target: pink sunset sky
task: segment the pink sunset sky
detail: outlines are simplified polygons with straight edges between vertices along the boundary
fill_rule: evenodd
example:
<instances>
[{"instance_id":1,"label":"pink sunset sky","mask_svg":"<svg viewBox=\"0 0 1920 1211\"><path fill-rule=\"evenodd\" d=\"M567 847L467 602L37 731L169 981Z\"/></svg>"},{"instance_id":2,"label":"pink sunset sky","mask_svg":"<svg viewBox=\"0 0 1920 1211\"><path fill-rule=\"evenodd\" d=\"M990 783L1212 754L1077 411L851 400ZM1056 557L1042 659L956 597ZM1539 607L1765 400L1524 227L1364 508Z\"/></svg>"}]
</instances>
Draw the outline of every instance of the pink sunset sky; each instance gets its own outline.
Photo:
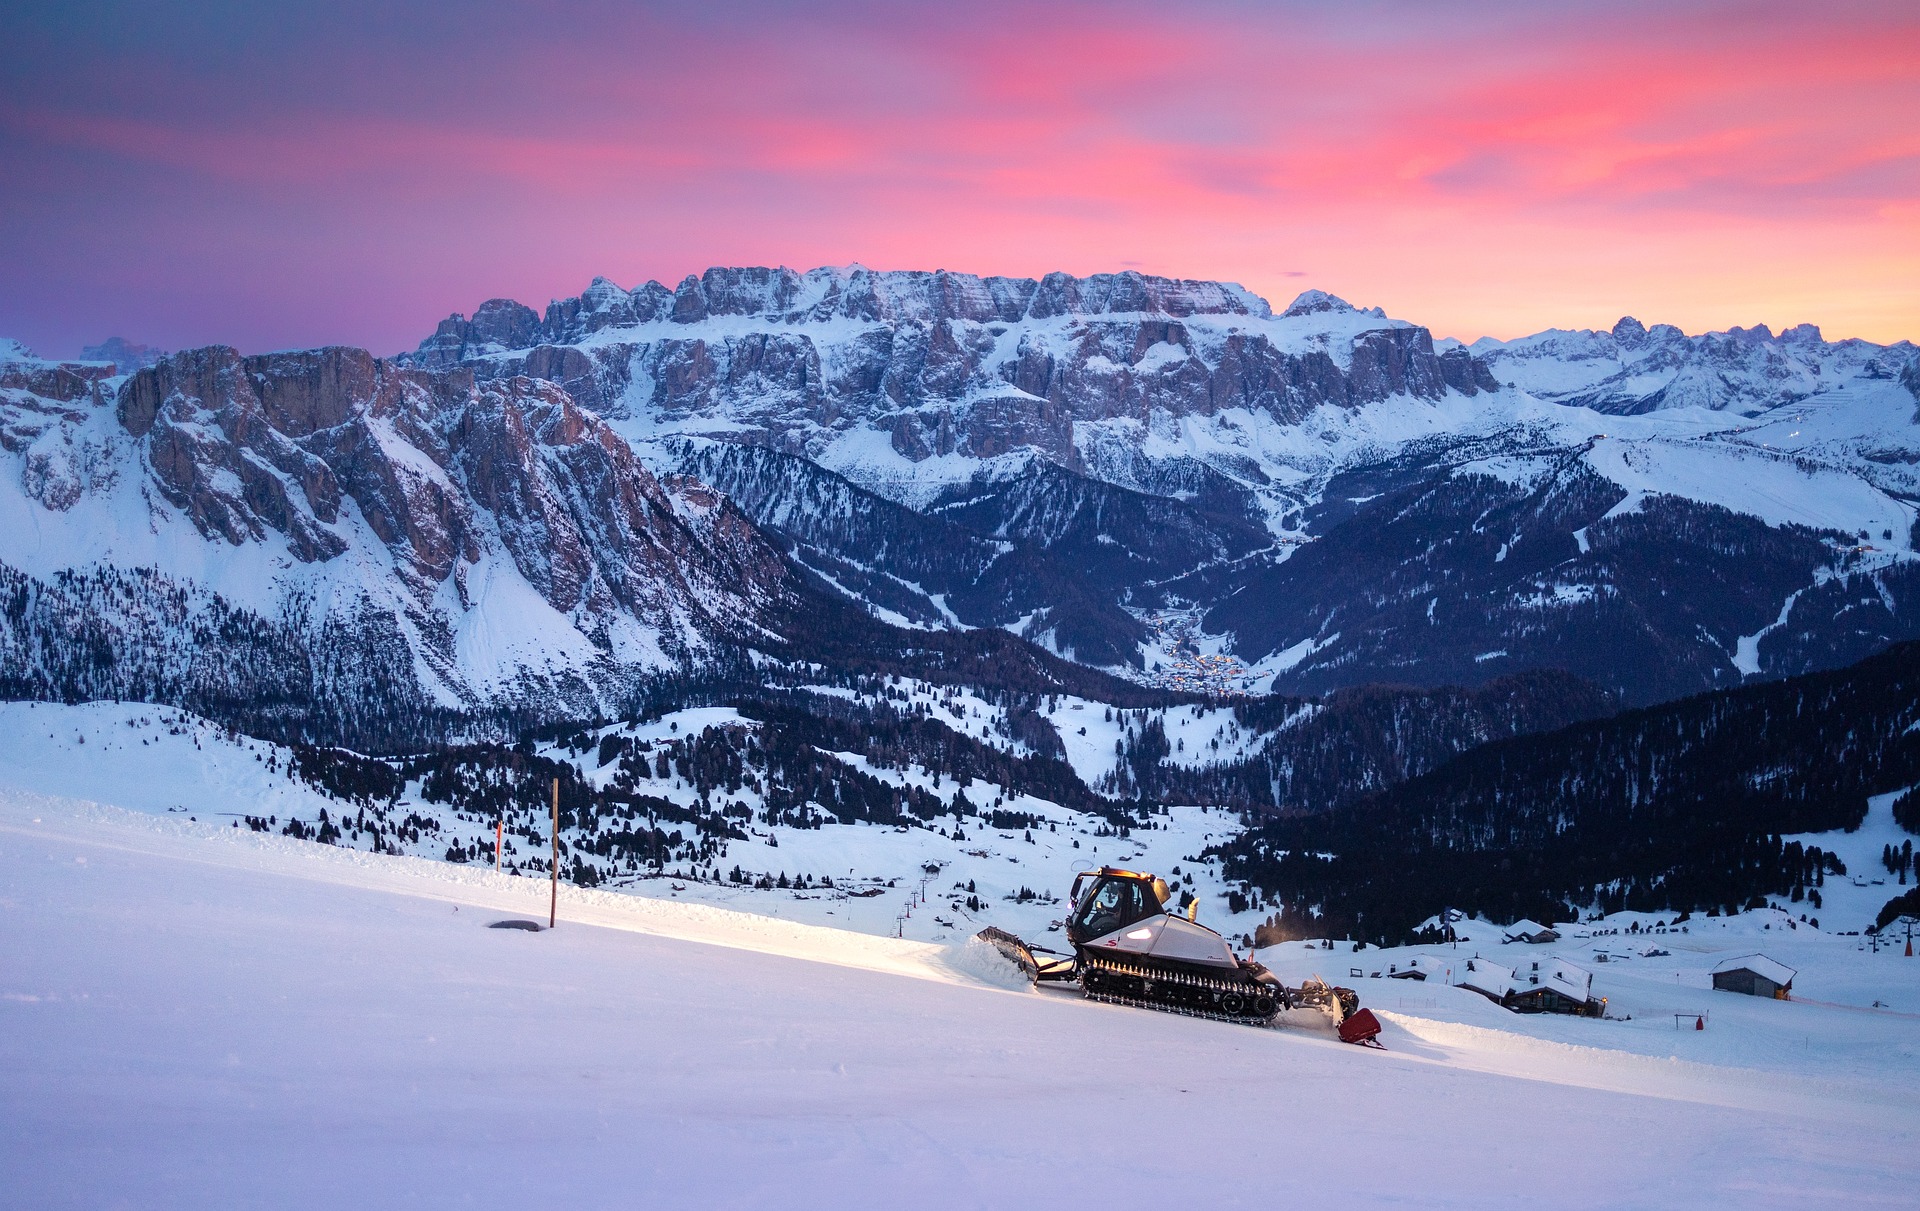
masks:
<instances>
[{"instance_id":1,"label":"pink sunset sky","mask_svg":"<svg viewBox=\"0 0 1920 1211\"><path fill-rule=\"evenodd\" d=\"M1462 338L1611 323L1622 314L1700 329L1814 321L1831 337L1920 338L1920 7L1910 3L1302 4L503 4L473 3L339 3L296 14L263 3L8 5L0 19L0 331L56 356L111 334L171 347L221 342L252 350L347 342L390 354L415 345L444 314L504 295L539 306L604 274L627 286L726 264L845 264L1027 275L1123 270L1238 281L1280 303L1312 285Z\"/></svg>"}]
</instances>

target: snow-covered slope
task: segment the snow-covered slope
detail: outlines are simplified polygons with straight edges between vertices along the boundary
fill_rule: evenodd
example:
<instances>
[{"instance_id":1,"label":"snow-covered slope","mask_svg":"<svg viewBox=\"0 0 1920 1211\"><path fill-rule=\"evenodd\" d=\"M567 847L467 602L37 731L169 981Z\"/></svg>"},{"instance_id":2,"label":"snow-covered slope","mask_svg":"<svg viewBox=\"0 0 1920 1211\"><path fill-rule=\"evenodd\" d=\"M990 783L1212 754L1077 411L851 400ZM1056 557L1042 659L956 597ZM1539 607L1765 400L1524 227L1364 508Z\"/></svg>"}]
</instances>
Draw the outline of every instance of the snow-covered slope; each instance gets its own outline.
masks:
<instances>
[{"instance_id":1,"label":"snow-covered slope","mask_svg":"<svg viewBox=\"0 0 1920 1211\"><path fill-rule=\"evenodd\" d=\"M522 1206L565 1202L760 1207L818 1189L845 1207L1002 1205L1029 1199L1068 1172L1124 1174L1128 1195L1154 1204L1192 1201L1197 1190L1316 1202L1487 1206L1544 1183L1608 1205L1904 1205L1916 1180L1911 1018L1868 1010L1760 1001L1705 990L1699 954L1680 972L1598 969L1601 992L1650 1006L1630 1023L1516 1017L1456 988L1360 979L1387 1022L1385 1053L1345 1047L1313 1032L1245 1029L1019 989L961 949L884 939L670 902L562 889L560 929L536 934L486 928L501 918L546 918L545 882L343 849L0 789L0 907L11 943L0 979L0 1200L10 1205ZM1804 964L1810 984L1854 962L1899 1000L1914 993L1898 962L1846 951ZM1707 1031L1674 1030L1667 1004L1711 1015ZM1301 950L1286 971L1349 959Z\"/></svg>"},{"instance_id":2,"label":"snow-covered slope","mask_svg":"<svg viewBox=\"0 0 1920 1211\"><path fill-rule=\"evenodd\" d=\"M290 749L236 733L186 712L139 703L98 702L70 705L48 703L0 702L0 785L16 790L94 801L148 814L171 815L228 825L240 814L314 820L322 810L341 811L343 801L294 775Z\"/></svg>"},{"instance_id":3,"label":"snow-covered slope","mask_svg":"<svg viewBox=\"0 0 1920 1211\"><path fill-rule=\"evenodd\" d=\"M661 870L608 868L601 886L800 921L931 941L956 941L991 923L1040 938L1058 926L1072 872L1105 862L1146 865L1202 898L1208 922L1238 938L1250 935L1262 913L1229 913L1218 868L1196 856L1240 828L1231 812L1183 806L1123 835L1109 821L977 779L963 787L926 770L879 768L857 753L835 754L844 764L891 785L921 787L945 802L964 792L973 803L1035 821L1022 827L992 828L982 817L910 827L856 822L793 827L765 822L768 786L740 788L729 798L748 809L741 836L724 841L708 862L675 856ZM495 813L428 798L417 780L393 803L352 802L299 775L290 749L239 735L190 714L133 703L46 704L0 702L0 788L94 800L144 812L249 829L256 820L270 833L315 836L330 819L338 846L440 860L456 849L476 866L493 865ZM645 746L698 737L709 728L755 728L730 708L675 711L648 724L607 728L604 735ZM503 863L508 872L547 871L545 809L538 803L513 811ZM959 730L983 730L997 712L978 698L926 694L941 719ZM692 810L706 797L693 783L670 772L633 783L632 792ZM575 764L591 784L605 787L619 770L547 745L541 755ZM594 836L569 822L563 829L564 853L592 856ZM672 854L699 830L663 820ZM522 819L540 830L529 841Z\"/></svg>"}]
</instances>

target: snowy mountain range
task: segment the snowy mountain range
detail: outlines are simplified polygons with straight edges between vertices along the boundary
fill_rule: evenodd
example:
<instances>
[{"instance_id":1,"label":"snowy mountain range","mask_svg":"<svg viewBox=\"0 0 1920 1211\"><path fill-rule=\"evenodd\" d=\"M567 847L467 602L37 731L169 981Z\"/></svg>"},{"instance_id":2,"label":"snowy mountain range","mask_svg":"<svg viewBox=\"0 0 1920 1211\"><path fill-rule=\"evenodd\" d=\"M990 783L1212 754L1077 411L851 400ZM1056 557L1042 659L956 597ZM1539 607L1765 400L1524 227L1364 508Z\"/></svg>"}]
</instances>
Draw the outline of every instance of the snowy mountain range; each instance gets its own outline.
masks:
<instances>
[{"instance_id":1,"label":"snowy mountain range","mask_svg":"<svg viewBox=\"0 0 1920 1211\"><path fill-rule=\"evenodd\" d=\"M1915 476L1916 348L1827 340L1806 324L1776 336L1763 327L1697 336L1624 318L1611 332L1551 331L1515 341L1435 342L1425 329L1311 290L1280 310L1235 285L1124 275L1007 280L946 273L877 273L856 267L810 271L725 269L627 292L605 280L541 313L504 299L444 321L409 361L558 380L634 442L645 461L713 481L838 588L903 624L1004 626L1078 659L1190 689L1219 682L1193 656L1225 651L1245 662L1235 686L1314 692L1378 680L1471 684L1525 668L1565 666L1639 701L1853 660L1919 626L1907 607ZM1154 646L1150 611L1197 611L1187 657ZM868 520L843 534L849 508Z\"/></svg>"},{"instance_id":2,"label":"snowy mountain range","mask_svg":"<svg viewBox=\"0 0 1920 1211\"><path fill-rule=\"evenodd\" d=\"M1658 324L1650 329L1631 317L1623 317L1609 332L1553 330L1506 342L1485 337L1464 348L1489 364L1500 378L1537 397L1614 414L1635 414L1670 408L1730 410L1752 415L1841 387L1852 379L1885 380L1903 376L1911 387L1914 349L1907 341L1890 348L1855 339L1827 342L1815 325L1802 324L1775 336L1765 324L1690 337L1672 325Z\"/></svg>"},{"instance_id":3,"label":"snowy mountain range","mask_svg":"<svg viewBox=\"0 0 1920 1211\"><path fill-rule=\"evenodd\" d=\"M43 361L10 341L0 352L0 572L7 586L0 673L17 696L233 697L339 695L367 719L510 712L529 721L604 715L639 683L730 662L786 659L808 601L847 603L898 634L1008 630L1060 655L1172 691L1317 693L1374 682L1475 685L1529 669L1562 668L1637 703L1845 663L1920 632L1913 527L1920 492L1916 349L1759 328L1695 336L1625 318L1612 329L1462 344L1314 290L1278 310L1239 286L1135 274L1019 279L852 269L713 269L678 284L623 289L605 279L541 312L504 299L448 319L415 351L390 360L346 348L250 356L218 347L166 355L121 341L88 351L124 353L131 364Z\"/></svg>"}]
</instances>

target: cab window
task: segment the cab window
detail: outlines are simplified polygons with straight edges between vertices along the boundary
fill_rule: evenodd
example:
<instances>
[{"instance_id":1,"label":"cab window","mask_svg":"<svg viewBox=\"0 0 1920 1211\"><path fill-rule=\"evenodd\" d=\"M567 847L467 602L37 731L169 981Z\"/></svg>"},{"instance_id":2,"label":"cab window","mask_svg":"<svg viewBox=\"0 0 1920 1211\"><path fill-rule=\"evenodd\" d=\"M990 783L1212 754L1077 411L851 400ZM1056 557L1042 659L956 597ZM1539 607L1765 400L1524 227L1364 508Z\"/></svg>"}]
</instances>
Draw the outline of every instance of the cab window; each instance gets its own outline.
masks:
<instances>
[{"instance_id":1,"label":"cab window","mask_svg":"<svg viewBox=\"0 0 1920 1211\"><path fill-rule=\"evenodd\" d=\"M1083 901L1075 922L1090 937L1099 937L1160 911L1160 907L1145 886L1133 880L1107 879L1098 883Z\"/></svg>"}]
</instances>

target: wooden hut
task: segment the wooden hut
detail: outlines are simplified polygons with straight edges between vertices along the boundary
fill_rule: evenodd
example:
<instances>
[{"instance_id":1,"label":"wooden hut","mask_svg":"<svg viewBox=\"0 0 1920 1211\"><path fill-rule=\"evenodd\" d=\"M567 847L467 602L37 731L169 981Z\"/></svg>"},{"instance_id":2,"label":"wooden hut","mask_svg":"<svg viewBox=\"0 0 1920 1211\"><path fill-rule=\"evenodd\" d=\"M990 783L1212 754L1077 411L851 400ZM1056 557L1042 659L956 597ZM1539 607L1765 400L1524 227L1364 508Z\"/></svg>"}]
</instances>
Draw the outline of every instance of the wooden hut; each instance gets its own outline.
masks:
<instances>
[{"instance_id":1,"label":"wooden hut","mask_svg":"<svg viewBox=\"0 0 1920 1211\"><path fill-rule=\"evenodd\" d=\"M1407 961L1405 966L1391 965L1388 974L1389 978L1423 981L1447 982L1454 966L1449 960L1426 955L1416 955Z\"/></svg>"},{"instance_id":2,"label":"wooden hut","mask_svg":"<svg viewBox=\"0 0 1920 1211\"><path fill-rule=\"evenodd\" d=\"M1522 919L1507 927L1503 935L1503 941L1511 943L1540 944L1552 943L1559 940L1559 934L1552 928L1527 919Z\"/></svg>"},{"instance_id":3,"label":"wooden hut","mask_svg":"<svg viewBox=\"0 0 1920 1211\"><path fill-rule=\"evenodd\" d=\"M1796 971L1758 953L1722 961L1712 969L1712 981L1714 989L1783 1000L1788 999Z\"/></svg>"}]
</instances>

